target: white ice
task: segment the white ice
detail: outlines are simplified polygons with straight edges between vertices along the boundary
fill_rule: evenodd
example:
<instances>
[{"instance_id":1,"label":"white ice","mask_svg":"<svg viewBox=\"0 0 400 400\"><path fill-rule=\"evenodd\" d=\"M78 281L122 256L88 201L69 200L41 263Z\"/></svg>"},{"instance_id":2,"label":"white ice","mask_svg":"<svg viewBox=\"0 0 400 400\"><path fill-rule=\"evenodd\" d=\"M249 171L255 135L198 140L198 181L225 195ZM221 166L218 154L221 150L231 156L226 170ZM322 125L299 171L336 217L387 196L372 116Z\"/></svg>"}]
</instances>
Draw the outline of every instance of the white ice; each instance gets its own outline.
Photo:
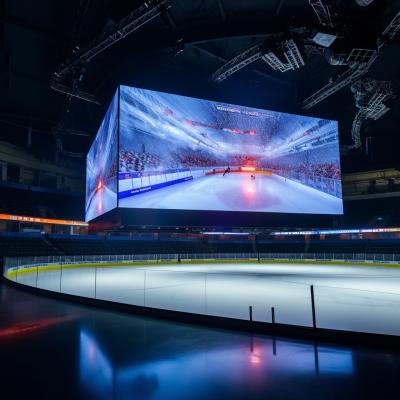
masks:
<instances>
[{"instance_id":1,"label":"white ice","mask_svg":"<svg viewBox=\"0 0 400 400\"><path fill-rule=\"evenodd\" d=\"M220 174L213 175L181 183L119 200L119 207L130 208L149 208L195 210L236 211L291 213L342 214L342 200L336 197L317 190L297 182L275 175L257 175L255 180L251 180L251 173L229 173L224 176Z\"/></svg>"},{"instance_id":2,"label":"white ice","mask_svg":"<svg viewBox=\"0 0 400 400\"><path fill-rule=\"evenodd\" d=\"M393 267L352 266L308 264L266 264L187 264L143 266L132 266L64 269L55 271L43 271L22 274L18 277L18 282L47 289L66 293L135 305L171 310L242 319L249 319L249 306L253 307L253 318L258 321L271 322L271 307L275 308L276 322L306 326L312 326L310 284L314 284L317 326L325 328L387 334L400 335L400 269Z\"/></svg>"}]
</instances>

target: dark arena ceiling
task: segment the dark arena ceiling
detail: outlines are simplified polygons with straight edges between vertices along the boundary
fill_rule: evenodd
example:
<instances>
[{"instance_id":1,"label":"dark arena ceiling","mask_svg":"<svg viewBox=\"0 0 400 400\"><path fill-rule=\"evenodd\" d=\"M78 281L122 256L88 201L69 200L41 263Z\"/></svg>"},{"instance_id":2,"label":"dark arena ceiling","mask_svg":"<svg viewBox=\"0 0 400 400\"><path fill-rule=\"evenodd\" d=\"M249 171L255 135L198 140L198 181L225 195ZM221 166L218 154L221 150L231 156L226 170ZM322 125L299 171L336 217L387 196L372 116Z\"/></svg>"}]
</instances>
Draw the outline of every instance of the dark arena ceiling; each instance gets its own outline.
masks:
<instances>
[{"instance_id":1,"label":"dark arena ceiling","mask_svg":"<svg viewBox=\"0 0 400 400\"><path fill-rule=\"evenodd\" d=\"M400 34L395 35L396 17L400 10L400 0L157 0L144 1L90 0L0 0L0 139L23 146L30 128L33 134L33 150L48 158L77 158L86 153L116 86L122 84L251 106L339 120L344 171L399 166L400 86ZM112 34L118 34L119 22L139 8L161 6L154 18L87 61L80 58L85 50ZM334 86L352 68L363 72L348 85L311 107L305 107L304 100L326 85ZM303 64L283 72L273 68L264 58L271 52L286 63L283 45L292 40ZM258 52L255 60L220 82L217 71L233 58L253 47ZM358 111L360 119L360 147L353 144L354 120ZM371 117L369 108L382 93L379 105L385 109L381 116ZM316 38L318 33L332 39L334 43L321 45Z\"/></svg>"}]
</instances>

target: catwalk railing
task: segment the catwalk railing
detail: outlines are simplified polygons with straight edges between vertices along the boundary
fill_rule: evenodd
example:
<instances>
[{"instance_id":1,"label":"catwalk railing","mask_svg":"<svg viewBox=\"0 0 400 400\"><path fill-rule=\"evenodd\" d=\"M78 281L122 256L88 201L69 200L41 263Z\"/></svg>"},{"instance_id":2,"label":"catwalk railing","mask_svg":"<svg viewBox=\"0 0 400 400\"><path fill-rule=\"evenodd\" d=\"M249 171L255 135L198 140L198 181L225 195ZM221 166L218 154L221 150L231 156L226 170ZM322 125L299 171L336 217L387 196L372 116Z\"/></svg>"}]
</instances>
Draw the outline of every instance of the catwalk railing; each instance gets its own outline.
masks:
<instances>
[{"instance_id":1,"label":"catwalk railing","mask_svg":"<svg viewBox=\"0 0 400 400\"><path fill-rule=\"evenodd\" d=\"M144 307L268 323L275 323L349 331L396 335L400 337L400 289L375 291L333 286L318 285L293 281L293 270L283 279L284 272L276 277L272 269L266 275L262 265L256 268L240 267L240 261L255 264L272 261L284 264L297 261L300 273L302 268L310 268L306 261L322 262L377 263L400 265L400 254L345 254L321 253L311 254L291 253L281 254L274 253L244 254L190 254L98 256L64 256L5 258L3 274L6 278L20 284L51 291ZM231 265L224 270L224 262L231 264L238 261L237 270ZM217 269L213 262L221 263ZM321 265L323 269L330 265Z\"/></svg>"}]
</instances>

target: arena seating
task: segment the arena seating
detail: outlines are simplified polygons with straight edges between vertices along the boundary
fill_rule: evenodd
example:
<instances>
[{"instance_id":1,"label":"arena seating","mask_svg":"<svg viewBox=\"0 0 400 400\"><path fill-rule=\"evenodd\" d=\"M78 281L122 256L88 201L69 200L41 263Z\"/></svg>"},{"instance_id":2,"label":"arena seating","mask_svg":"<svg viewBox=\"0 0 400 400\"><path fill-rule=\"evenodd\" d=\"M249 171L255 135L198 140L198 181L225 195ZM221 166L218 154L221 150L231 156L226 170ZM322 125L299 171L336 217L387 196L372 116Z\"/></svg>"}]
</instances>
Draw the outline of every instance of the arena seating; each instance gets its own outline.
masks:
<instances>
[{"instance_id":1,"label":"arena seating","mask_svg":"<svg viewBox=\"0 0 400 400\"><path fill-rule=\"evenodd\" d=\"M25 256L34 255L38 256L47 255L59 255L63 253L53 246L50 242L46 240L45 236L39 233L11 233L2 233L0 236L0 256Z\"/></svg>"},{"instance_id":2,"label":"arena seating","mask_svg":"<svg viewBox=\"0 0 400 400\"><path fill-rule=\"evenodd\" d=\"M49 242L53 244L54 247L60 250L63 254L68 255L80 255L103 254L114 254L112 248L108 247L106 241L102 237L98 236L82 236L54 235L49 235Z\"/></svg>"},{"instance_id":3,"label":"arena seating","mask_svg":"<svg viewBox=\"0 0 400 400\"><path fill-rule=\"evenodd\" d=\"M356 239L352 240L337 240L333 239L304 241L299 239L281 240L260 240L256 241L244 240L210 240L194 238L186 238L142 236L130 237L83 235L79 236L63 235L47 235L39 233L1 233L0 238L0 256L57 255L138 254L155 254L216 253L344 253L400 253L399 241L395 239L379 240Z\"/></svg>"},{"instance_id":4,"label":"arena seating","mask_svg":"<svg viewBox=\"0 0 400 400\"><path fill-rule=\"evenodd\" d=\"M5 213L46 218L55 218L76 220L80 220L84 218L83 200L80 196L74 195L69 195L65 193L45 192L26 190L16 188L4 187L0 187L0 213Z\"/></svg>"}]
</instances>

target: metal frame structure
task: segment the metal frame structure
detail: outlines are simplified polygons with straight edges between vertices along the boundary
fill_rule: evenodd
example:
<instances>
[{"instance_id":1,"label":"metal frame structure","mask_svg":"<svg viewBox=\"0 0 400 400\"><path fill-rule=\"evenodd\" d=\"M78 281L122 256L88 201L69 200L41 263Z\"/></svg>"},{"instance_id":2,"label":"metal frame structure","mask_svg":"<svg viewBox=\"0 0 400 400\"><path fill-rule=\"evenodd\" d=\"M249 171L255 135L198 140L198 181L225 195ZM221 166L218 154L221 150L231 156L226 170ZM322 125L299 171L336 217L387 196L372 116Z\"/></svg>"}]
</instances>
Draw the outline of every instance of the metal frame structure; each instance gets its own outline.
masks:
<instances>
[{"instance_id":1,"label":"metal frame structure","mask_svg":"<svg viewBox=\"0 0 400 400\"><path fill-rule=\"evenodd\" d=\"M226 79L233 74L242 69L248 65L262 58L263 52L260 45L256 45L241 53L237 56L229 61L221 67L212 75L212 79L216 82L221 82Z\"/></svg>"},{"instance_id":2,"label":"metal frame structure","mask_svg":"<svg viewBox=\"0 0 400 400\"><path fill-rule=\"evenodd\" d=\"M66 61L55 74L57 78L61 78L74 69L89 62L96 56L114 44L132 33L161 14L163 10L167 10L170 6L167 0L149 0L117 23L113 29L109 32L104 32L101 36L96 39L87 47L77 52L73 58Z\"/></svg>"},{"instance_id":3,"label":"metal frame structure","mask_svg":"<svg viewBox=\"0 0 400 400\"><path fill-rule=\"evenodd\" d=\"M309 4L313 9L321 25L332 28L334 27L334 25L332 21L331 14L328 6L324 4L325 3L321 0L309 0Z\"/></svg>"},{"instance_id":4,"label":"metal frame structure","mask_svg":"<svg viewBox=\"0 0 400 400\"><path fill-rule=\"evenodd\" d=\"M305 65L304 59L295 41L291 38L278 42L277 47L278 52L282 54L281 58L273 49L266 51L263 49L264 45L262 44L255 45L241 53L226 63L215 72L212 76L213 81L217 82L221 82L238 71L262 58L273 70L276 70L282 72L298 69ZM282 55L285 59L282 60Z\"/></svg>"},{"instance_id":5,"label":"metal frame structure","mask_svg":"<svg viewBox=\"0 0 400 400\"><path fill-rule=\"evenodd\" d=\"M384 103L395 98L395 96L391 82L385 81L378 81L366 78L357 83L355 88L353 85L352 89L358 102L355 105L360 109L356 114L353 122L351 136L352 134L353 144L350 148L357 148L361 147L361 128L366 119L378 120L391 109Z\"/></svg>"},{"instance_id":6,"label":"metal frame structure","mask_svg":"<svg viewBox=\"0 0 400 400\"><path fill-rule=\"evenodd\" d=\"M396 35L400 30L400 11L399 11L392 20L387 27L383 32L381 37L378 40L378 49L379 49L392 40L393 40Z\"/></svg>"},{"instance_id":7,"label":"metal frame structure","mask_svg":"<svg viewBox=\"0 0 400 400\"><path fill-rule=\"evenodd\" d=\"M282 42L282 48L286 58L292 70L302 68L305 64L305 62L297 45L293 39L289 39Z\"/></svg>"},{"instance_id":8,"label":"metal frame structure","mask_svg":"<svg viewBox=\"0 0 400 400\"><path fill-rule=\"evenodd\" d=\"M279 44L280 53L282 53L285 59L285 62L277 55L271 50L264 54L262 58L272 69L277 70L281 72L298 69L304 66L305 62L297 45L293 39L286 39Z\"/></svg>"},{"instance_id":9,"label":"metal frame structure","mask_svg":"<svg viewBox=\"0 0 400 400\"><path fill-rule=\"evenodd\" d=\"M377 40L377 49L352 49L346 61L349 69L342 73L334 80L329 83L315 93L303 101L303 109L310 109L321 101L345 87L355 82L367 73L372 65L379 56L381 50L393 40L396 35L400 30L400 10L392 20Z\"/></svg>"},{"instance_id":10,"label":"metal frame structure","mask_svg":"<svg viewBox=\"0 0 400 400\"><path fill-rule=\"evenodd\" d=\"M87 92L80 90L77 88L72 87L65 85L61 83L56 79L53 79L50 85L51 89L85 101L90 102L97 104L101 104L100 103L96 98L95 96Z\"/></svg>"},{"instance_id":11,"label":"metal frame structure","mask_svg":"<svg viewBox=\"0 0 400 400\"><path fill-rule=\"evenodd\" d=\"M66 60L54 74L50 87L54 90L82 100L99 104L95 97L91 94L80 90L77 87L76 73L80 71L95 57L117 42L123 39L170 8L171 6L167 0L147 0L138 8L117 23L111 31L106 31L92 42L86 47L76 52L73 57ZM72 76L73 84L69 86L61 82L69 75Z\"/></svg>"},{"instance_id":12,"label":"metal frame structure","mask_svg":"<svg viewBox=\"0 0 400 400\"><path fill-rule=\"evenodd\" d=\"M288 71L292 69L289 64L282 62L277 56L274 52L270 51L265 54L262 58L272 69L282 72L282 73Z\"/></svg>"},{"instance_id":13,"label":"metal frame structure","mask_svg":"<svg viewBox=\"0 0 400 400\"><path fill-rule=\"evenodd\" d=\"M354 67L348 69L344 72L338 75L336 79L331 81L312 95L303 101L303 109L307 110L319 103L326 98L330 96L343 88L357 81L361 77L367 73L367 70Z\"/></svg>"},{"instance_id":14,"label":"metal frame structure","mask_svg":"<svg viewBox=\"0 0 400 400\"><path fill-rule=\"evenodd\" d=\"M359 110L356 114L354 119L353 121L351 134L353 142L353 145L350 146L350 148L360 148L362 144L361 141L361 128L365 118L363 110Z\"/></svg>"}]
</instances>

